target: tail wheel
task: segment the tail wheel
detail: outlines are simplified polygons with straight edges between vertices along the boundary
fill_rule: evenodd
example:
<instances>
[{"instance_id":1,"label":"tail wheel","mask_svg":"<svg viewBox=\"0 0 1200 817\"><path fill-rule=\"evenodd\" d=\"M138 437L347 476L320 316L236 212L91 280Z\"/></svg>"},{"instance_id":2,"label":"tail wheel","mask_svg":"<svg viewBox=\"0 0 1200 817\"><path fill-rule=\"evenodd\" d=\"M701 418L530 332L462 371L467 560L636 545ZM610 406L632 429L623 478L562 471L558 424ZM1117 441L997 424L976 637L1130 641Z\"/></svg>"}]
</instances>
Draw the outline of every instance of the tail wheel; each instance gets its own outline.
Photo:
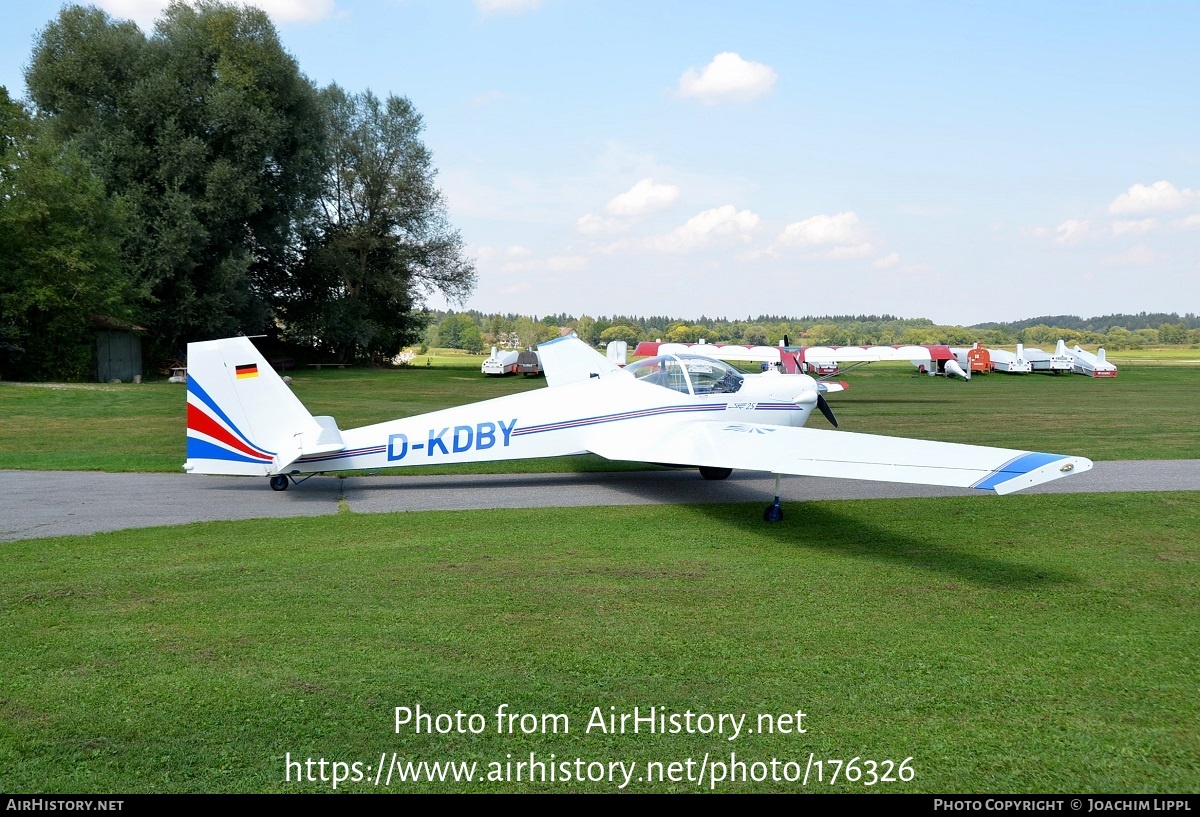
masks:
<instances>
[{"instance_id":1,"label":"tail wheel","mask_svg":"<svg viewBox=\"0 0 1200 817\"><path fill-rule=\"evenodd\" d=\"M732 472L732 468L724 468L700 466L698 469L701 476L707 480L723 480L730 476Z\"/></svg>"},{"instance_id":2,"label":"tail wheel","mask_svg":"<svg viewBox=\"0 0 1200 817\"><path fill-rule=\"evenodd\" d=\"M289 481L287 475L276 475L269 478L269 486L275 491L283 491L287 489L289 485Z\"/></svg>"}]
</instances>

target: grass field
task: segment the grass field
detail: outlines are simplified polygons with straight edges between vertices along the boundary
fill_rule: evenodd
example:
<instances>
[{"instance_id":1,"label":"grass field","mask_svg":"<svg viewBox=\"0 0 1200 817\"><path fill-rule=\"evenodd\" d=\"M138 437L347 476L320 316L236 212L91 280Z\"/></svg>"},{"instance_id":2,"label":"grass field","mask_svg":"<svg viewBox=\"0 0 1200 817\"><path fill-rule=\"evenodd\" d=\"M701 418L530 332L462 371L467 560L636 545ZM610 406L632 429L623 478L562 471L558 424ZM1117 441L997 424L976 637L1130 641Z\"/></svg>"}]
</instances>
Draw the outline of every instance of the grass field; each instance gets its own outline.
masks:
<instances>
[{"instance_id":1,"label":"grass field","mask_svg":"<svg viewBox=\"0 0 1200 817\"><path fill-rule=\"evenodd\" d=\"M1193 492L807 503L774 527L761 523L761 504L362 515L193 525L4 544L0 551L0 785L4 792L263 792L332 790L333 762L344 763L339 791L372 791L379 761L473 763L482 782L393 782L388 791L617 791L628 764L631 791L1200 792L1196 655L1200 654L1200 507ZM1106 459L1198 456L1200 370L1184 365L1123 367L1118 379L992 376L967 384L911 375L911 368L879 364L845 376L853 388L830 399L845 429L1032 448ZM176 471L183 460L183 386L161 383L138 386L0 387L0 467ZM438 365L391 372L348 370L297 374L295 391L314 413L331 413L348 427L538 387L541 381L481 378L476 361L437 358ZM593 714L631 714L634 709L746 716L741 734L609 734L588 726ZM395 708L419 706L427 713L481 715L484 733L421 733L395 725ZM598 782L486 782L490 772L510 777L530 755L606 777ZM512 713L568 716L570 732L496 734L495 713L502 704ZM759 734L759 717L805 712L803 733ZM326 760L325 781L299 781L289 761ZM536 469L612 467L572 458L521 464ZM809 785L790 779L809 769Z\"/></svg>"},{"instance_id":2,"label":"grass field","mask_svg":"<svg viewBox=\"0 0 1200 817\"><path fill-rule=\"evenodd\" d=\"M1196 567L1200 504L1189 494L994 498L819 503L773 527L758 522L758 506L704 506L380 515L208 524L9 544L1 552L0 789L10 792L329 791L330 782L285 782L287 757L377 766L383 753L406 761L475 762L480 776L511 759L633 763L643 778L650 762L710 761L778 762L779 777L821 759L908 763L910 782L828 781L810 780L807 791L1036 792L1195 792L1200 790L1200 705L1195 694L1200 614ZM744 715L753 734L610 734L586 729L593 712L628 713L633 709ZM487 723L483 734L420 734L394 725L396 706L431 713L479 713ZM391 791L616 791L618 783L399 783ZM496 735L494 714L503 703L514 713L568 715L570 732ZM758 734L758 715L804 712L805 734ZM797 791L800 783L718 781L717 791ZM636 781L629 791L707 791L714 783ZM376 791L371 770L338 790Z\"/></svg>"}]
</instances>

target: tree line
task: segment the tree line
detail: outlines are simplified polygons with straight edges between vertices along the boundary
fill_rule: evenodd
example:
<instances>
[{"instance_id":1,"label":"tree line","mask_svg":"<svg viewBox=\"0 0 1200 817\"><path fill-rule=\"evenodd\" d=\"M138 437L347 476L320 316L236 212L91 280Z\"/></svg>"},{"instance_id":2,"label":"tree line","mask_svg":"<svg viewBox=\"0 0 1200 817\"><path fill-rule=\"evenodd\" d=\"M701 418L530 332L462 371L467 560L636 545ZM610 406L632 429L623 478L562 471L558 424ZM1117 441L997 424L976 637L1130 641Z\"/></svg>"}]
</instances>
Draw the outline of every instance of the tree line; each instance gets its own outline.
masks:
<instances>
[{"instance_id":1,"label":"tree line","mask_svg":"<svg viewBox=\"0 0 1200 817\"><path fill-rule=\"evenodd\" d=\"M436 290L459 303L474 289L476 273L459 234L449 223L430 154L420 139L423 121L406 97L316 87L283 48L267 15L255 8L205 1L169 5L151 34L89 6L66 6L39 34L26 70L27 102L0 86L0 366L6 376L23 379L86 379L97 326L143 332L150 360L181 355L187 341L239 334L266 334L279 347L341 361L386 359L420 339L425 324L424 297Z\"/></svg>"},{"instance_id":2,"label":"tree line","mask_svg":"<svg viewBox=\"0 0 1200 817\"><path fill-rule=\"evenodd\" d=\"M543 317L470 311L436 311L422 340L423 347L455 348L478 353L493 345L509 349L530 347L570 330L589 343L599 347L611 341L624 341L632 345L642 341L733 343L752 345L775 345L785 340L795 345L906 345L941 344L966 347L978 342L987 348L1021 344L1052 347L1062 338L1069 345L1102 346L1112 350L1176 344L1200 344L1200 320L1193 315L1161 314L1158 327L1144 325L1146 314L1104 316L1103 331L1083 327L1089 323L1069 315L1054 326L1043 322L1018 322L1014 324L982 324L970 327L937 325L927 318L903 319L892 316L807 316L803 318L768 316L735 320L702 316L691 320L661 317L548 315Z\"/></svg>"}]
</instances>

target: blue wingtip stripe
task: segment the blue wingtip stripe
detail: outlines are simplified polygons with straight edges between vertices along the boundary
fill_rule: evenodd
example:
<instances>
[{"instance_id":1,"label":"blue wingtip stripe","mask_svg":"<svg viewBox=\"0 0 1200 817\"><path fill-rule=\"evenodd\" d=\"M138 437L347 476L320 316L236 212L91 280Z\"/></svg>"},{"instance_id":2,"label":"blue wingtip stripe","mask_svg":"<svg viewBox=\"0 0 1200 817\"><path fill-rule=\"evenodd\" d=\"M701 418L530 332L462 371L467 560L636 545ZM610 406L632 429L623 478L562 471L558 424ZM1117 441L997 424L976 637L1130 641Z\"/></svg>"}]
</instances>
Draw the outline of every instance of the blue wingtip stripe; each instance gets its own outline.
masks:
<instances>
[{"instance_id":1,"label":"blue wingtip stripe","mask_svg":"<svg viewBox=\"0 0 1200 817\"><path fill-rule=\"evenodd\" d=\"M1031 452L1013 458L993 471L986 477L970 487L982 490L994 489L997 485L1035 470L1050 463L1070 459L1061 455L1035 452Z\"/></svg>"}]
</instances>

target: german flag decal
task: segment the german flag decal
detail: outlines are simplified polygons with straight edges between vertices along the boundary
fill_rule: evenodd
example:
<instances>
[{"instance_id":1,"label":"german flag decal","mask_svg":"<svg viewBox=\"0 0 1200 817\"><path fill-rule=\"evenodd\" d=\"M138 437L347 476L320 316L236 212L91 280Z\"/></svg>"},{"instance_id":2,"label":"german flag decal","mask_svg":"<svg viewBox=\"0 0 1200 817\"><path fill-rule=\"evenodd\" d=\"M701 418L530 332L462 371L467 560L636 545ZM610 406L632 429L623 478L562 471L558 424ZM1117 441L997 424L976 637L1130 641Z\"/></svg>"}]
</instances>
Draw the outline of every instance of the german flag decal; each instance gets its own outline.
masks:
<instances>
[{"instance_id":1,"label":"german flag decal","mask_svg":"<svg viewBox=\"0 0 1200 817\"><path fill-rule=\"evenodd\" d=\"M237 379L256 378L258 377L258 373L257 364L248 364L244 365L239 365L235 367Z\"/></svg>"}]
</instances>

